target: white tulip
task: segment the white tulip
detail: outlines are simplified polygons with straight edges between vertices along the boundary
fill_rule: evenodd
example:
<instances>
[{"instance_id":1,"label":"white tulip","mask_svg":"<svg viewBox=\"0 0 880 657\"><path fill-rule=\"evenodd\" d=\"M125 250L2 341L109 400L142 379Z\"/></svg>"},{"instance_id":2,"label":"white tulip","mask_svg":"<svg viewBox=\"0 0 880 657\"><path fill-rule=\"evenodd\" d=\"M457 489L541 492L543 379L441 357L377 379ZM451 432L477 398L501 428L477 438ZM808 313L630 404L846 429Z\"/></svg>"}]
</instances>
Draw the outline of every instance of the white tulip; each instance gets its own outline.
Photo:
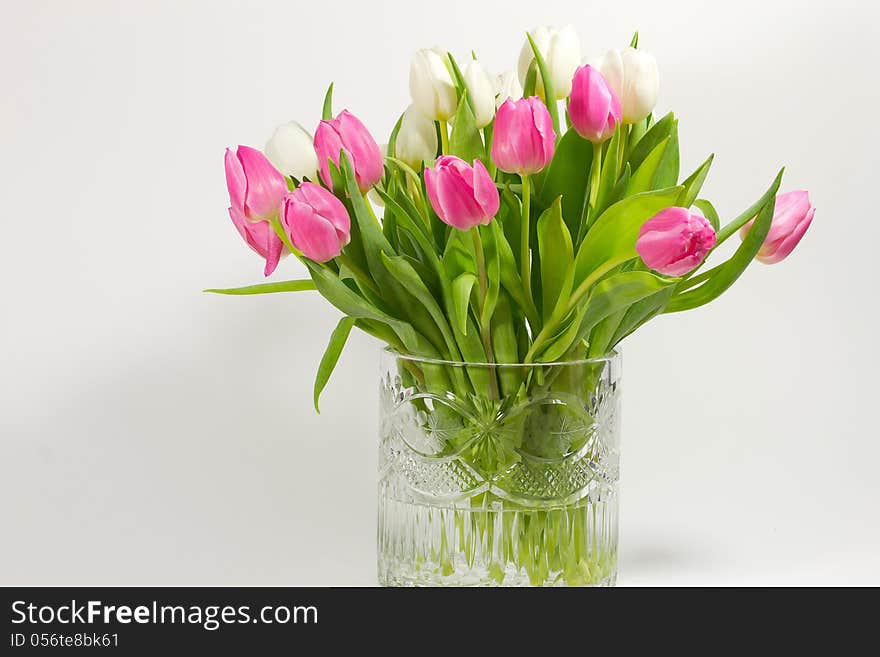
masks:
<instances>
[{"instance_id":1,"label":"white tulip","mask_svg":"<svg viewBox=\"0 0 880 657\"><path fill-rule=\"evenodd\" d=\"M425 160L433 161L436 156L438 145L437 134L433 120L420 112L414 105L410 105L404 113L395 143L395 157L418 171Z\"/></svg>"},{"instance_id":2,"label":"white tulip","mask_svg":"<svg viewBox=\"0 0 880 657\"><path fill-rule=\"evenodd\" d=\"M565 98L571 93L572 79L576 70L580 65L582 56L580 43L577 33L570 24L560 29L544 26L538 27L530 33L539 51L545 60L553 83L556 100ZM521 50L518 65L519 82L524 85L529 68L535 56L527 38ZM543 85L539 75L536 84L536 92L543 93Z\"/></svg>"},{"instance_id":3,"label":"white tulip","mask_svg":"<svg viewBox=\"0 0 880 657\"><path fill-rule=\"evenodd\" d=\"M477 60L471 60L466 67L463 74L468 96L474 111L475 122L478 128L483 128L491 122L495 114L495 95L493 83L482 65Z\"/></svg>"},{"instance_id":4,"label":"white tulip","mask_svg":"<svg viewBox=\"0 0 880 657\"><path fill-rule=\"evenodd\" d=\"M299 180L306 178L313 180L317 179L318 161L312 137L298 122L292 121L278 126L265 146L264 153L271 164L283 174L295 177Z\"/></svg>"},{"instance_id":5,"label":"white tulip","mask_svg":"<svg viewBox=\"0 0 880 657\"><path fill-rule=\"evenodd\" d=\"M622 50L609 50L598 62L598 68L614 90L621 103L624 123L634 123L645 119L653 110L656 104L659 90L659 75L656 59L644 51L629 47Z\"/></svg>"},{"instance_id":6,"label":"white tulip","mask_svg":"<svg viewBox=\"0 0 880 657\"><path fill-rule=\"evenodd\" d=\"M496 90L496 108L500 107L507 99L519 100L523 95L523 88L519 81L517 72L510 70L496 77L495 92Z\"/></svg>"},{"instance_id":7,"label":"white tulip","mask_svg":"<svg viewBox=\"0 0 880 657\"><path fill-rule=\"evenodd\" d=\"M458 101L456 90L449 70L446 64L446 53L439 49L421 49L412 57L409 80L410 93L414 104L423 114L433 120L446 121L456 112Z\"/></svg>"}]
</instances>

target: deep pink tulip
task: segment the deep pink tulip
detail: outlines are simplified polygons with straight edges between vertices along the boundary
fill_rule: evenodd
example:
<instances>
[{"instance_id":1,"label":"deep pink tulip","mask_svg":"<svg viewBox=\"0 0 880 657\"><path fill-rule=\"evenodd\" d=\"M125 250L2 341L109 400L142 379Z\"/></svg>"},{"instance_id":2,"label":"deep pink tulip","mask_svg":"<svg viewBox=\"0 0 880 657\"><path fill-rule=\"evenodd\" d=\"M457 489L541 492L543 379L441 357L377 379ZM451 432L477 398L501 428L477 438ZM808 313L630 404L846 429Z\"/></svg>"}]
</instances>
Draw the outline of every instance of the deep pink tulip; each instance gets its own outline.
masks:
<instances>
[{"instance_id":1,"label":"deep pink tulip","mask_svg":"<svg viewBox=\"0 0 880 657\"><path fill-rule=\"evenodd\" d=\"M811 223L816 209L811 206L808 192L804 190L796 190L779 195L776 199L774 214L769 232L755 258L765 264L775 264L787 257L797 245L804 235ZM745 238L754 221L745 225L740 232L741 237Z\"/></svg>"},{"instance_id":2,"label":"deep pink tulip","mask_svg":"<svg viewBox=\"0 0 880 657\"><path fill-rule=\"evenodd\" d=\"M284 178L269 162L260 151L246 146L238 146L235 151L227 149L225 156L225 170L230 202L229 214L236 228L248 245L266 260L264 273L267 277L274 271L285 249L282 242L271 225L270 220L278 217L281 201L288 188Z\"/></svg>"},{"instance_id":3,"label":"deep pink tulip","mask_svg":"<svg viewBox=\"0 0 880 657\"><path fill-rule=\"evenodd\" d=\"M603 143L613 135L616 125L620 123L622 115L621 102L603 75L596 69L589 65L584 65L576 70L573 80L568 111L572 126L578 134L594 143Z\"/></svg>"},{"instance_id":4,"label":"deep pink tulip","mask_svg":"<svg viewBox=\"0 0 880 657\"><path fill-rule=\"evenodd\" d=\"M289 236L291 243L307 257L318 262L325 262L339 256L343 247L350 242L350 217L343 203L329 191L319 185L309 182L305 182L284 197L282 204L281 224Z\"/></svg>"},{"instance_id":5,"label":"deep pink tulip","mask_svg":"<svg viewBox=\"0 0 880 657\"><path fill-rule=\"evenodd\" d=\"M321 178L328 187L333 187L328 160L332 160L336 166L340 166L340 152L344 151L352 163L358 186L362 192L366 192L381 179L383 172L383 159L380 149L372 136L360 120L344 109L335 119L321 121L315 133L314 142L320 168Z\"/></svg>"},{"instance_id":6,"label":"deep pink tulip","mask_svg":"<svg viewBox=\"0 0 880 657\"><path fill-rule=\"evenodd\" d=\"M473 167L457 157L445 155L438 157L433 167L425 168L425 182L428 196L432 206L439 217L443 222L460 230L467 230L478 224L487 225L498 212L500 204L499 192L481 160L474 160Z\"/></svg>"},{"instance_id":7,"label":"deep pink tulip","mask_svg":"<svg viewBox=\"0 0 880 657\"><path fill-rule=\"evenodd\" d=\"M494 123L491 156L496 166L503 171L523 175L531 175L545 168L551 162L555 148L555 134L550 115L543 101L536 96L517 100L508 99L498 108Z\"/></svg>"},{"instance_id":8,"label":"deep pink tulip","mask_svg":"<svg viewBox=\"0 0 880 657\"><path fill-rule=\"evenodd\" d=\"M681 276L693 270L703 261L716 242L715 230L706 218L681 207L671 207L662 210L642 225L636 244L636 250L641 258L648 267L662 274L673 276Z\"/></svg>"}]
</instances>

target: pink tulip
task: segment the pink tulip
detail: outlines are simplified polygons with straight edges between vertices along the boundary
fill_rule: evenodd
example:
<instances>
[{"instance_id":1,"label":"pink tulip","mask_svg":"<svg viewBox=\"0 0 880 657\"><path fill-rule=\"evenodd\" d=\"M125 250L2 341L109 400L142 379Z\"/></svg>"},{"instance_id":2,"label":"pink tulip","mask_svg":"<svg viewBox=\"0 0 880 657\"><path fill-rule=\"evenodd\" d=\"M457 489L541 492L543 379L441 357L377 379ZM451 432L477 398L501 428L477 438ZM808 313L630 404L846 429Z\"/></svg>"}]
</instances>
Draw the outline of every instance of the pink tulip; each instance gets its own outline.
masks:
<instances>
[{"instance_id":1,"label":"pink tulip","mask_svg":"<svg viewBox=\"0 0 880 657\"><path fill-rule=\"evenodd\" d=\"M681 276L693 270L703 261L716 242L716 233L707 219L684 208L678 207L671 207L662 210L642 225L636 244L636 250L641 258L648 267L662 274L670 276Z\"/></svg>"},{"instance_id":2,"label":"pink tulip","mask_svg":"<svg viewBox=\"0 0 880 657\"><path fill-rule=\"evenodd\" d=\"M606 79L598 70L588 64L577 69L573 79L568 111L572 126L582 137L594 143L602 143L613 135L616 125L620 123L622 115L621 103Z\"/></svg>"},{"instance_id":3,"label":"pink tulip","mask_svg":"<svg viewBox=\"0 0 880 657\"><path fill-rule=\"evenodd\" d=\"M804 190L796 190L779 195L776 200L774 214L769 232L755 258L765 264L775 264L787 257L797 245L804 235L811 223L816 209L811 206L808 192ZM741 237L745 238L754 221L745 224L740 233Z\"/></svg>"},{"instance_id":4,"label":"pink tulip","mask_svg":"<svg viewBox=\"0 0 880 657\"><path fill-rule=\"evenodd\" d=\"M541 99L535 96L518 100L508 99L498 108L494 123L491 156L497 167L503 171L523 175L531 175L545 168L551 162L555 148L555 134L549 112Z\"/></svg>"},{"instance_id":5,"label":"pink tulip","mask_svg":"<svg viewBox=\"0 0 880 657\"><path fill-rule=\"evenodd\" d=\"M360 120L344 109L335 119L321 121L315 133L314 142L319 162L321 178L328 187L333 187L328 160L332 161L336 166L340 166L340 152L344 151L352 163L358 186L362 192L366 192L381 179L383 172L383 157L377 144L369 132Z\"/></svg>"},{"instance_id":6,"label":"pink tulip","mask_svg":"<svg viewBox=\"0 0 880 657\"><path fill-rule=\"evenodd\" d=\"M329 191L319 185L306 181L283 198L281 222L290 239L291 243L307 257L318 262L325 262L339 256L343 247L350 242L350 217L343 203Z\"/></svg>"},{"instance_id":7,"label":"pink tulip","mask_svg":"<svg viewBox=\"0 0 880 657\"><path fill-rule=\"evenodd\" d=\"M267 277L274 271L285 249L281 240L275 232L270 221L278 217L281 201L288 188L284 178L269 162L260 151L246 146L238 146L235 152L227 148L225 156L225 170L230 202L229 214L236 228L248 245L266 260L264 273Z\"/></svg>"},{"instance_id":8,"label":"pink tulip","mask_svg":"<svg viewBox=\"0 0 880 657\"><path fill-rule=\"evenodd\" d=\"M500 201L498 190L481 160L474 160L473 166L454 156L445 155L438 158L433 167L425 168L425 184L430 202L439 217L443 222L460 230L467 230L478 224L488 225L499 209Z\"/></svg>"}]
</instances>

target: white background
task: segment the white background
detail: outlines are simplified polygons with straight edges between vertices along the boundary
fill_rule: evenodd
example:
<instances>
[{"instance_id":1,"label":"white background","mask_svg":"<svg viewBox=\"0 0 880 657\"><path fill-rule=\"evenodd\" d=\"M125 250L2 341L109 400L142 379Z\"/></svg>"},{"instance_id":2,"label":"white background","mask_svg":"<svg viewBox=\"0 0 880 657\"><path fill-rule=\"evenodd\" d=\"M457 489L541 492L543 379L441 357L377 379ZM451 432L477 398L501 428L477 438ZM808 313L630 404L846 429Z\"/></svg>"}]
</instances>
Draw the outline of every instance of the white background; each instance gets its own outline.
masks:
<instances>
[{"instance_id":1,"label":"white background","mask_svg":"<svg viewBox=\"0 0 880 657\"><path fill-rule=\"evenodd\" d=\"M626 45L636 28L663 74L659 112L674 109L680 118L683 173L715 151L716 161L704 192L728 219L759 197L781 164L788 164L784 189L807 187L818 210L813 226L791 258L774 268L755 264L720 301L693 313L661 317L625 343L620 583L624 585L745 584L880 584L877 296L878 15L868 2L474 2L116 2L5 2L0 10L0 221L0 584L374 584L375 488L378 348L369 337L354 335L325 395L320 417L311 409L312 376L338 313L314 293L239 299L204 295L201 288L259 282L263 263L241 243L229 219L221 154L236 142L260 147L276 124L293 119L315 125L326 84L335 79L337 108L349 107L383 140L407 101L408 58L416 48L442 44L462 58L473 48L494 71L514 66L524 31L538 23L575 24L588 54ZM275 279L298 278L299 264L286 260Z\"/></svg>"}]
</instances>

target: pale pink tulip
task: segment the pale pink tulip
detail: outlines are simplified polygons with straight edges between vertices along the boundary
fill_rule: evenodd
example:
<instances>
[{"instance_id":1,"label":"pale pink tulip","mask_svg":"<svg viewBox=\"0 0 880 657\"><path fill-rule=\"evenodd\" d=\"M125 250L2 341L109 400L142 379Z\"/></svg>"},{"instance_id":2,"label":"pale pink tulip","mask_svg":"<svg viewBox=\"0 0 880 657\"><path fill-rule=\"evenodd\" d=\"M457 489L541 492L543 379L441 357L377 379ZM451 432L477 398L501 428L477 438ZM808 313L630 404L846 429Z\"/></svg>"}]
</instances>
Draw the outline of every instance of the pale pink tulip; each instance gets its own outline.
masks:
<instances>
[{"instance_id":1,"label":"pale pink tulip","mask_svg":"<svg viewBox=\"0 0 880 657\"><path fill-rule=\"evenodd\" d=\"M616 126L620 123L622 115L621 103L606 79L598 70L589 65L585 65L577 69L574 76L568 111L572 126L582 137L594 143L603 143L613 135Z\"/></svg>"},{"instance_id":2,"label":"pale pink tulip","mask_svg":"<svg viewBox=\"0 0 880 657\"><path fill-rule=\"evenodd\" d=\"M443 222L460 230L467 230L478 224L488 225L499 209L500 201L498 190L481 160L474 160L473 166L454 156L445 155L438 158L433 167L425 168L425 183L429 199L434 210Z\"/></svg>"},{"instance_id":3,"label":"pale pink tulip","mask_svg":"<svg viewBox=\"0 0 880 657\"><path fill-rule=\"evenodd\" d=\"M307 182L302 184L283 198L281 222L290 239L291 243L307 257L318 262L325 262L339 256L343 247L350 242L350 217L343 203L329 191L317 184Z\"/></svg>"},{"instance_id":4,"label":"pale pink tulip","mask_svg":"<svg viewBox=\"0 0 880 657\"><path fill-rule=\"evenodd\" d=\"M281 201L288 188L284 178L269 162L260 151L246 146L238 146L235 151L227 149L225 156L225 170L230 202L229 214L236 228L248 245L266 260L264 273L267 277L274 271L285 249L282 242L271 225L271 220L278 217Z\"/></svg>"},{"instance_id":5,"label":"pale pink tulip","mask_svg":"<svg viewBox=\"0 0 880 657\"><path fill-rule=\"evenodd\" d=\"M670 276L681 276L691 271L699 265L715 245L716 241L715 231L707 219L684 208L678 207L671 207L662 210L642 225L636 244L636 250L641 258L648 267L662 274Z\"/></svg>"},{"instance_id":6,"label":"pale pink tulip","mask_svg":"<svg viewBox=\"0 0 880 657\"><path fill-rule=\"evenodd\" d=\"M517 100L507 99L497 110L493 130L491 157L496 166L503 171L523 175L531 175L545 168L551 162L555 148L555 133L550 115L543 101L536 96Z\"/></svg>"},{"instance_id":7,"label":"pale pink tulip","mask_svg":"<svg viewBox=\"0 0 880 657\"><path fill-rule=\"evenodd\" d=\"M769 232L755 258L765 264L776 264L788 256L798 244L811 224L816 209L811 206L808 192L804 190L796 190L779 195L776 199L774 214ZM754 221L745 225L740 232L741 237L745 238Z\"/></svg>"},{"instance_id":8,"label":"pale pink tulip","mask_svg":"<svg viewBox=\"0 0 880 657\"><path fill-rule=\"evenodd\" d=\"M358 186L362 192L366 192L381 179L383 172L383 158L380 149L372 136L360 120L345 109L335 119L321 121L315 133L314 142L319 162L321 178L328 187L333 187L328 160L332 161L336 166L340 166L340 153L344 151L352 163Z\"/></svg>"}]
</instances>

